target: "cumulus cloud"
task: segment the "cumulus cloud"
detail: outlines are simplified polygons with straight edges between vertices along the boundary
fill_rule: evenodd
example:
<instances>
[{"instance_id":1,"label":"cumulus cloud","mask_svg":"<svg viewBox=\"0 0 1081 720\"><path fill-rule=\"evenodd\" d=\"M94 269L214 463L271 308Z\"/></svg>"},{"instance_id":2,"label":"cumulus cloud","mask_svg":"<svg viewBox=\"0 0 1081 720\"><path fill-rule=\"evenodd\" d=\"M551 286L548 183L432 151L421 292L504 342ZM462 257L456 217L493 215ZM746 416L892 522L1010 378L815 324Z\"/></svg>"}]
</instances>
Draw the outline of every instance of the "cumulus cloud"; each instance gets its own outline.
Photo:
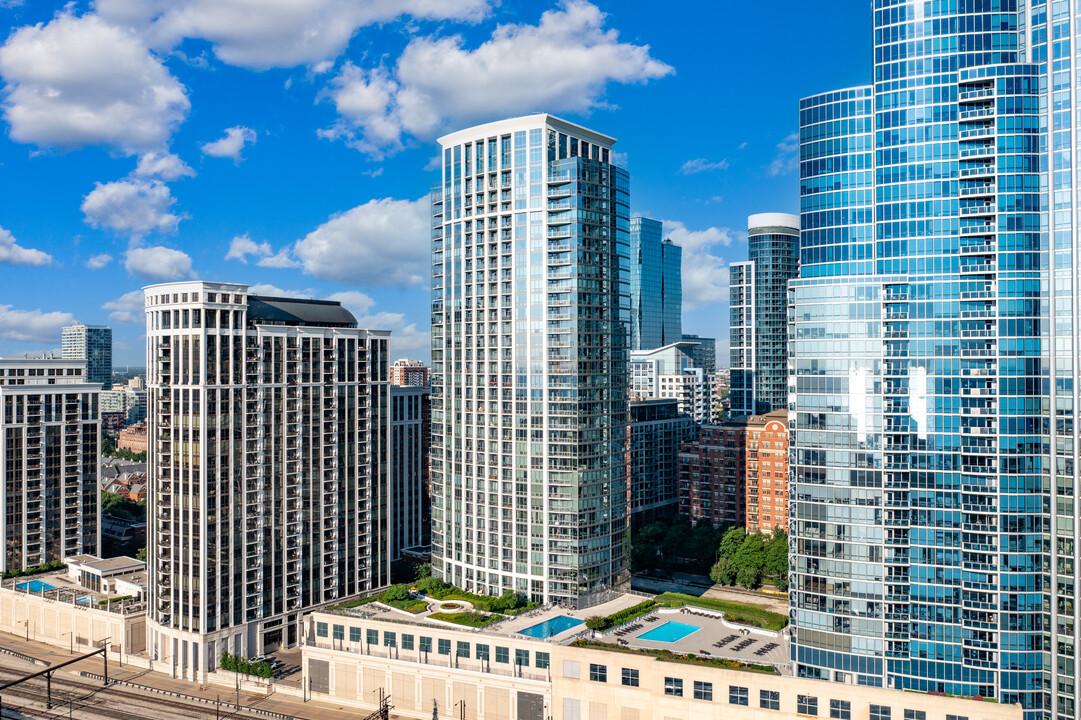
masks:
<instances>
[{"instance_id":1,"label":"cumulus cloud","mask_svg":"<svg viewBox=\"0 0 1081 720\"><path fill-rule=\"evenodd\" d=\"M88 269L95 270L101 269L105 267L113 260L112 256L104 252L103 254L93 255L86 261L85 265Z\"/></svg>"},{"instance_id":2,"label":"cumulus cloud","mask_svg":"<svg viewBox=\"0 0 1081 720\"><path fill-rule=\"evenodd\" d=\"M0 265L33 266L44 266L53 264L54 258L44 251L20 246L10 231L0 227Z\"/></svg>"},{"instance_id":3,"label":"cumulus cloud","mask_svg":"<svg viewBox=\"0 0 1081 720\"><path fill-rule=\"evenodd\" d=\"M246 234L241 236L235 236L230 243L229 249L225 257L226 260L234 259L246 264L249 255L260 257L268 256L272 254L272 250L269 244L265 242L261 243L257 243Z\"/></svg>"},{"instance_id":4,"label":"cumulus cloud","mask_svg":"<svg viewBox=\"0 0 1081 720\"><path fill-rule=\"evenodd\" d=\"M144 311L145 307L144 294L143 290L133 290L114 300L107 302L101 306L102 309L111 311L109 317L112 322L119 324L136 324L144 322Z\"/></svg>"},{"instance_id":5,"label":"cumulus cloud","mask_svg":"<svg viewBox=\"0 0 1081 720\"><path fill-rule=\"evenodd\" d=\"M358 28L407 16L419 19L444 20L479 20L488 13L490 0L314 0L269 3L264 0L96 0L95 9L102 16L114 22L136 28L157 48L173 48L185 38L205 39L212 44L215 55L226 63L255 69L286 68L301 65L318 65L341 54Z\"/></svg>"},{"instance_id":6,"label":"cumulus cloud","mask_svg":"<svg viewBox=\"0 0 1081 720\"><path fill-rule=\"evenodd\" d=\"M284 247L276 253L270 256L260 259L256 264L261 267L277 269L288 269L301 267L301 263L291 256L291 252L289 247Z\"/></svg>"},{"instance_id":7,"label":"cumulus cloud","mask_svg":"<svg viewBox=\"0 0 1081 720\"><path fill-rule=\"evenodd\" d=\"M775 155L768 168L769 175L773 177L786 174L798 169L799 165L799 133L794 131L777 144Z\"/></svg>"},{"instance_id":8,"label":"cumulus cloud","mask_svg":"<svg viewBox=\"0 0 1081 720\"><path fill-rule=\"evenodd\" d=\"M322 279L331 280L354 286L422 286L429 280L430 206L429 199L425 197L415 201L386 199L374 200L334 216L296 243L293 252L307 273Z\"/></svg>"},{"instance_id":9,"label":"cumulus cloud","mask_svg":"<svg viewBox=\"0 0 1081 720\"><path fill-rule=\"evenodd\" d=\"M249 287L249 294L276 297L299 298L312 298L314 295L314 291L310 289L304 290L290 290L280 288L271 284L263 283L257 283Z\"/></svg>"},{"instance_id":10,"label":"cumulus cloud","mask_svg":"<svg viewBox=\"0 0 1081 720\"><path fill-rule=\"evenodd\" d=\"M409 322L403 313L383 312L372 312L377 304L371 297L358 291L342 291L330 295L326 299L339 302L355 316L359 327L369 329L382 329L391 331L390 344L390 353L396 357L430 356L430 333L427 328L423 330L418 329L415 323Z\"/></svg>"},{"instance_id":11,"label":"cumulus cloud","mask_svg":"<svg viewBox=\"0 0 1081 720\"><path fill-rule=\"evenodd\" d=\"M11 305L0 304L0 339L22 342L43 343L54 343L60 339L62 327L74 323L74 315L64 312L43 312L38 309L28 311L16 309Z\"/></svg>"},{"instance_id":12,"label":"cumulus cloud","mask_svg":"<svg viewBox=\"0 0 1081 720\"><path fill-rule=\"evenodd\" d=\"M682 283L684 311L693 310L709 304L728 300L728 265L724 259L714 254L717 249L729 246L737 238L729 228L710 227L704 230L691 231L680 221L665 220L663 223L666 237L682 247Z\"/></svg>"},{"instance_id":13,"label":"cumulus cloud","mask_svg":"<svg viewBox=\"0 0 1081 720\"><path fill-rule=\"evenodd\" d=\"M681 167L679 172L684 175L691 175L704 172L719 170L726 170L729 166L729 162L726 158L719 161L711 161L705 158L696 158L685 162Z\"/></svg>"},{"instance_id":14,"label":"cumulus cloud","mask_svg":"<svg viewBox=\"0 0 1081 720\"><path fill-rule=\"evenodd\" d=\"M402 146L404 134L428 140L449 123L462 124L542 109L552 112L586 112L604 105L604 96L608 83L641 83L673 73L671 67L651 57L649 46L620 42L617 31L604 29L605 15L596 6L584 0L563 0L558 9L544 12L538 25L508 24L497 26L490 39L474 49L466 47L464 37L416 37L410 42L393 68L362 69L347 62L327 91L342 119L320 134L327 139L344 139L348 144L377 158Z\"/></svg>"},{"instance_id":15,"label":"cumulus cloud","mask_svg":"<svg viewBox=\"0 0 1081 720\"><path fill-rule=\"evenodd\" d=\"M256 133L249 128L242 126L235 126L225 130L225 134L221 139L201 145L201 149L204 154L214 157L228 157L238 164L242 159L242 152L246 144L254 144L257 139Z\"/></svg>"},{"instance_id":16,"label":"cumulus cloud","mask_svg":"<svg viewBox=\"0 0 1081 720\"><path fill-rule=\"evenodd\" d=\"M156 178L166 181L172 181L184 177L195 177L195 171L176 155L165 151L155 151L141 154L134 174L139 177Z\"/></svg>"},{"instance_id":17,"label":"cumulus cloud","mask_svg":"<svg viewBox=\"0 0 1081 720\"><path fill-rule=\"evenodd\" d=\"M133 31L112 26L92 12L78 17L65 11L58 14L51 22L18 28L0 48L0 74L4 82L2 108L13 140L45 147L68 149L100 144L129 155L163 148L176 127L184 120L190 106L185 89Z\"/></svg>"},{"instance_id":18,"label":"cumulus cloud","mask_svg":"<svg viewBox=\"0 0 1081 720\"><path fill-rule=\"evenodd\" d=\"M126 254L125 268L132 274L149 281L167 281L187 279L195 277L192 267L192 259L184 252L161 246L129 249Z\"/></svg>"},{"instance_id":19,"label":"cumulus cloud","mask_svg":"<svg viewBox=\"0 0 1081 720\"><path fill-rule=\"evenodd\" d=\"M81 208L85 216L85 221L95 228L107 228L119 234L139 238L152 231L167 234L176 232L181 217L169 211L175 201L168 186L159 181L149 181L137 178L126 178L121 180L107 183L95 183L95 189L85 196Z\"/></svg>"}]
</instances>

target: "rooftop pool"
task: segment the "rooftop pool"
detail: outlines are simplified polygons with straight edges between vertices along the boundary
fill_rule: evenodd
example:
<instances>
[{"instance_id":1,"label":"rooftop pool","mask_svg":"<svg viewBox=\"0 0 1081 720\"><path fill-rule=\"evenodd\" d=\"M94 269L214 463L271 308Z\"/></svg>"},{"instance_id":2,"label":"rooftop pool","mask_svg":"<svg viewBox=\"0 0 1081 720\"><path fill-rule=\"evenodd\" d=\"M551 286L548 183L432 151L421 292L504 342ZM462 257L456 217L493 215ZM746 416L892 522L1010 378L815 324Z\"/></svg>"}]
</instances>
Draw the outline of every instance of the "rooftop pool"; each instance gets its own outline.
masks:
<instances>
[{"instance_id":1,"label":"rooftop pool","mask_svg":"<svg viewBox=\"0 0 1081 720\"><path fill-rule=\"evenodd\" d=\"M673 621L669 621L637 637L636 639L648 641L669 643L678 641L701 629L702 627Z\"/></svg>"},{"instance_id":2,"label":"rooftop pool","mask_svg":"<svg viewBox=\"0 0 1081 720\"><path fill-rule=\"evenodd\" d=\"M52 590L56 587L39 580L33 580L16 584L16 589L25 590L31 593L39 593L48 590Z\"/></svg>"},{"instance_id":3,"label":"rooftop pool","mask_svg":"<svg viewBox=\"0 0 1081 720\"><path fill-rule=\"evenodd\" d=\"M559 634L567 630L582 624L584 621L568 616L556 616L536 625L528 627L519 631L520 633L534 638L545 639Z\"/></svg>"}]
</instances>

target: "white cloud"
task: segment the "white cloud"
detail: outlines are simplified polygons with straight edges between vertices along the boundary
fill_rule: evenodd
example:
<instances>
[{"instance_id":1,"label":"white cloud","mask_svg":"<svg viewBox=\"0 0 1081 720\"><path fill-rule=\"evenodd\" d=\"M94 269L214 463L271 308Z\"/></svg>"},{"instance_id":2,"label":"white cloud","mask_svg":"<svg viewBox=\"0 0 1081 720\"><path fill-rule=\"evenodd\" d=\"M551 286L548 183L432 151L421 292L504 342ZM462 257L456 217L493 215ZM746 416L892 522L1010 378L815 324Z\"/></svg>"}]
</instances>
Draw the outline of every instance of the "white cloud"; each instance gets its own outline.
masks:
<instances>
[{"instance_id":1,"label":"white cloud","mask_svg":"<svg viewBox=\"0 0 1081 720\"><path fill-rule=\"evenodd\" d=\"M726 158L719 161L711 161L705 158L696 158L685 162L681 167L679 172L684 175L691 175L703 172L718 170L726 170L729 166L729 162Z\"/></svg>"},{"instance_id":2,"label":"white cloud","mask_svg":"<svg viewBox=\"0 0 1081 720\"><path fill-rule=\"evenodd\" d=\"M374 200L334 216L296 243L293 251L307 273L322 279L332 280L355 286L422 286L428 281L430 274L430 202L427 196L415 201L387 199Z\"/></svg>"},{"instance_id":3,"label":"white cloud","mask_svg":"<svg viewBox=\"0 0 1081 720\"><path fill-rule=\"evenodd\" d=\"M787 174L799 168L799 133L794 131L777 144L775 157L770 164L768 170L770 176L777 176Z\"/></svg>"},{"instance_id":4,"label":"white cloud","mask_svg":"<svg viewBox=\"0 0 1081 720\"><path fill-rule=\"evenodd\" d=\"M68 149L101 144L128 155L163 148L175 128L183 121L190 107L184 88L134 32L113 26L91 12L79 17L62 11L49 23L23 27L14 32L0 48L0 74L4 81L3 114L10 126L10 137L17 142Z\"/></svg>"},{"instance_id":5,"label":"white cloud","mask_svg":"<svg viewBox=\"0 0 1081 720\"><path fill-rule=\"evenodd\" d=\"M226 129L225 134L221 139L201 145L201 149L204 154L214 157L227 157L233 159L234 163L238 163L243 160L242 152L246 143L255 144L257 137L255 132L249 128L242 126L237 126Z\"/></svg>"},{"instance_id":6,"label":"white cloud","mask_svg":"<svg viewBox=\"0 0 1081 720\"><path fill-rule=\"evenodd\" d=\"M95 270L102 269L112 262L113 257L106 253L91 256L86 262L85 265L88 269Z\"/></svg>"},{"instance_id":7,"label":"white cloud","mask_svg":"<svg viewBox=\"0 0 1081 720\"><path fill-rule=\"evenodd\" d=\"M44 251L20 246L10 231L0 227L0 265L33 266L44 266L53 264L54 258Z\"/></svg>"},{"instance_id":8,"label":"white cloud","mask_svg":"<svg viewBox=\"0 0 1081 720\"><path fill-rule=\"evenodd\" d=\"M139 177L158 178L165 181L172 181L184 177L195 177L195 171L176 155L165 151L154 151L140 155L134 174Z\"/></svg>"},{"instance_id":9,"label":"white cloud","mask_svg":"<svg viewBox=\"0 0 1081 720\"><path fill-rule=\"evenodd\" d=\"M151 231L167 234L176 232L180 217L169 210L175 201L168 186L156 180L149 181L136 178L126 178L121 180L107 183L95 183L95 189L85 196L81 207L87 223L96 228L107 228L119 234L126 234L138 239Z\"/></svg>"},{"instance_id":10,"label":"white cloud","mask_svg":"<svg viewBox=\"0 0 1081 720\"><path fill-rule=\"evenodd\" d=\"M604 30L605 16L596 6L584 0L563 0L558 9L544 12L538 25L500 24L489 39L474 50L465 47L463 37L416 37L407 45L392 72L384 68L363 70L347 62L327 92L342 118L336 125L319 133L327 139L343 139L352 146L377 158L402 146L404 134L427 140L449 123L459 124L536 111L585 113L604 105L604 93L609 82L638 83L672 74L671 67L651 57L649 46L619 42L617 30Z\"/></svg>"},{"instance_id":11,"label":"white cloud","mask_svg":"<svg viewBox=\"0 0 1081 720\"><path fill-rule=\"evenodd\" d=\"M359 327L367 329L382 329L391 330L390 353L396 357L403 357L420 355L425 356L430 355L430 333L426 327L423 331L418 329L415 323L408 322L404 314L389 312L372 312L377 304L369 295L356 291L342 291L330 295L326 299L339 302L355 316Z\"/></svg>"},{"instance_id":12,"label":"white cloud","mask_svg":"<svg viewBox=\"0 0 1081 720\"><path fill-rule=\"evenodd\" d=\"M663 220L665 236L682 247L682 283L684 311L690 311L709 304L728 301L728 263L713 253L716 249L730 245L737 238L729 228L710 227L704 230L691 231L680 221Z\"/></svg>"},{"instance_id":13,"label":"white cloud","mask_svg":"<svg viewBox=\"0 0 1081 720\"><path fill-rule=\"evenodd\" d=\"M263 283L257 283L249 287L249 294L275 297L298 298L312 298L315 292L312 289L300 290L289 290L280 288L271 284Z\"/></svg>"},{"instance_id":14,"label":"white cloud","mask_svg":"<svg viewBox=\"0 0 1081 720\"><path fill-rule=\"evenodd\" d=\"M740 143L737 147L738 150L743 150L747 148L749 143L746 141Z\"/></svg>"},{"instance_id":15,"label":"white cloud","mask_svg":"<svg viewBox=\"0 0 1081 720\"><path fill-rule=\"evenodd\" d=\"M44 313L40 310L27 311L14 309L12 305L0 305L0 339L22 342L43 343L57 342L61 335L62 327L74 323L74 315L64 312L52 312Z\"/></svg>"},{"instance_id":16,"label":"white cloud","mask_svg":"<svg viewBox=\"0 0 1081 720\"><path fill-rule=\"evenodd\" d=\"M374 308L376 303L370 296L358 291L340 291L330 295L325 299L339 302L347 309L355 315L362 316L366 315Z\"/></svg>"},{"instance_id":17,"label":"white cloud","mask_svg":"<svg viewBox=\"0 0 1081 720\"><path fill-rule=\"evenodd\" d=\"M132 274L151 281L168 281L194 278L195 274L192 270L192 260L186 253L161 246L129 249L126 254L125 268Z\"/></svg>"},{"instance_id":18,"label":"white cloud","mask_svg":"<svg viewBox=\"0 0 1081 720\"><path fill-rule=\"evenodd\" d=\"M226 260L236 259L246 264L249 255L260 257L265 257L272 254L272 250L269 244L265 242L261 243L257 243L246 234L242 236L235 236L230 243L229 249L225 257Z\"/></svg>"},{"instance_id":19,"label":"white cloud","mask_svg":"<svg viewBox=\"0 0 1081 720\"><path fill-rule=\"evenodd\" d=\"M288 269L301 267L301 263L292 257L289 247L284 247L271 256L260 259L256 264L260 267L279 269Z\"/></svg>"},{"instance_id":20,"label":"white cloud","mask_svg":"<svg viewBox=\"0 0 1081 720\"><path fill-rule=\"evenodd\" d=\"M217 57L227 63L255 69L309 65L315 66L342 53L359 27L391 21L403 16L436 20L479 20L487 14L491 0L296 0L95 0L95 11L110 20L138 28L156 48L173 48L185 38L200 38L210 42Z\"/></svg>"},{"instance_id":21,"label":"white cloud","mask_svg":"<svg viewBox=\"0 0 1081 720\"><path fill-rule=\"evenodd\" d=\"M115 300L107 302L101 306L102 309L112 311L109 316L112 322L120 324L138 324L144 321L145 302L143 290L134 290L123 295Z\"/></svg>"}]
</instances>

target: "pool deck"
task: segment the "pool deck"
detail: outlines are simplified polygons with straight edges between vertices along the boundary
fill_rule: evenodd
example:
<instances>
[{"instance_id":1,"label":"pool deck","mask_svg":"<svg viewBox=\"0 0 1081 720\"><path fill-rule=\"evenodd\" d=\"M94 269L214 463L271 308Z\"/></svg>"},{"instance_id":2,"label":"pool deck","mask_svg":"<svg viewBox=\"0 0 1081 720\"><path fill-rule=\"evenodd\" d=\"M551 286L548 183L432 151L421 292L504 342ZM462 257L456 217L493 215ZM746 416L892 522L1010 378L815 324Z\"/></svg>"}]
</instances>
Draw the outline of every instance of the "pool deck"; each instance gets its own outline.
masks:
<instances>
[{"instance_id":1,"label":"pool deck","mask_svg":"<svg viewBox=\"0 0 1081 720\"><path fill-rule=\"evenodd\" d=\"M698 655L705 657L735 660L746 663L774 665L780 667L790 663L788 634L785 630L779 633L732 623L709 611L697 609L660 608L651 613L596 637L600 641L640 649L669 650L676 653ZM640 637L670 621L696 626L700 629L674 642L663 642L644 640ZM771 643L774 647L762 652ZM636 629L626 631L629 626ZM720 648L715 643L723 643Z\"/></svg>"}]
</instances>

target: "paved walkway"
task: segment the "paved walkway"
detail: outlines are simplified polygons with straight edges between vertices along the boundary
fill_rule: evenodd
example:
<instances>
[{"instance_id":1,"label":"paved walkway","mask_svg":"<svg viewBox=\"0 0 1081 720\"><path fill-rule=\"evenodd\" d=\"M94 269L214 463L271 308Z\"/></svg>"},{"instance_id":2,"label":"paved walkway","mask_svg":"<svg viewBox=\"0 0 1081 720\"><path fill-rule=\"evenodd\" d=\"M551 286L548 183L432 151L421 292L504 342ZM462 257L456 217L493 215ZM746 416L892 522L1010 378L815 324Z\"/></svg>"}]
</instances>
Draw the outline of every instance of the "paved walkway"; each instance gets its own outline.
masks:
<instances>
[{"instance_id":1,"label":"paved walkway","mask_svg":"<svg viewBox=\"0 0 1081 720\"><path fill-rule=\"evenodd\" d=\"M127 680L151 687L177 692L210 700L236 701L236 692L216 685L203 685L173 678L168 674L153 672L130 664L120 665L118 656L109 653L109 676L114 679ZM364 713L351 706L317 701L304 702L300 699L276 693L268 696L241 691L239 695L240 704L285 714L306 720L338 720L344 716L363 717ZM72 658L68 651L58 647L28 641L18 636L0 632L0 646L54 664ZM76 677L82 671L101 674L104 665L100 658L91 658L72 665L59 672L71 671ZM44 668L40 665L34 666L6 654L0 654L0 666L34 672ZM206 709L193 706L202 713L191 717L202 717Z\"/></svg>"}]
</instances>

